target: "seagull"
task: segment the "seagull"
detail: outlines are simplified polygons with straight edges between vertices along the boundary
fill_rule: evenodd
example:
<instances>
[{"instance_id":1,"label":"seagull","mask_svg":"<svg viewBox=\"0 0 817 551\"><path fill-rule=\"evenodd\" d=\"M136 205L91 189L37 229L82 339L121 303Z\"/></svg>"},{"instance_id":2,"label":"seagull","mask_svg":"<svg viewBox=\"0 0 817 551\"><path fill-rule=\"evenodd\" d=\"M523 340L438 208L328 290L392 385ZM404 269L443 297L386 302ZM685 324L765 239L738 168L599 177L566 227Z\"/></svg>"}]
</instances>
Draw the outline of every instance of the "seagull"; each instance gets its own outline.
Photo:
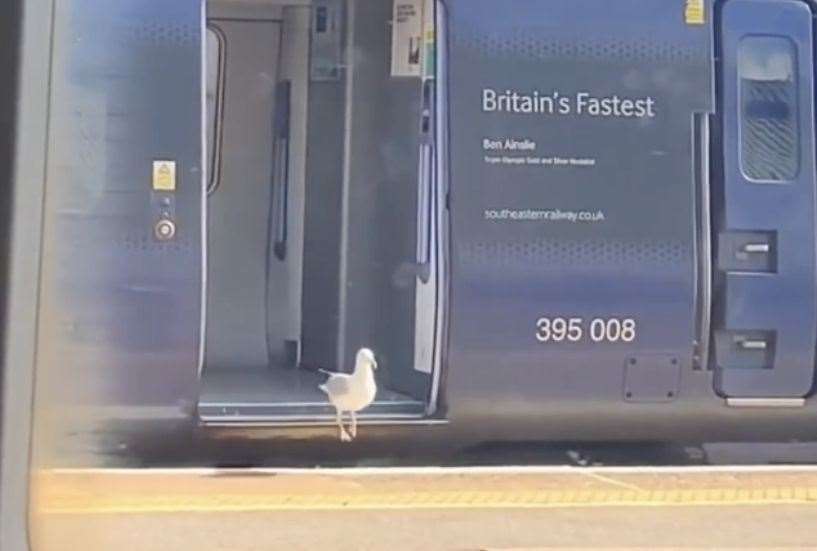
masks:
<instances>
[{"instance_id":1,"label":"seagull","mask_svg":"<svg viewBox=\"0 0 817 551\"><path fill-rule=\"evenodd\" d=\"M373 352L367 348L361 348L356 355L355 368L353 374L340 373L323 370L320 371L329 376L326 382L318 387L328 396L329 400L336 410L336 422L340 431L339 435L341 441L348 442L356 437L357 429L356 413L362 410L371 404L375 397L377 389L373 371L377 369L377 362ZM349 412L351 419L351 424L349 432L346 431L343 422L343 412Z\"/></svg>"}]
</instances>

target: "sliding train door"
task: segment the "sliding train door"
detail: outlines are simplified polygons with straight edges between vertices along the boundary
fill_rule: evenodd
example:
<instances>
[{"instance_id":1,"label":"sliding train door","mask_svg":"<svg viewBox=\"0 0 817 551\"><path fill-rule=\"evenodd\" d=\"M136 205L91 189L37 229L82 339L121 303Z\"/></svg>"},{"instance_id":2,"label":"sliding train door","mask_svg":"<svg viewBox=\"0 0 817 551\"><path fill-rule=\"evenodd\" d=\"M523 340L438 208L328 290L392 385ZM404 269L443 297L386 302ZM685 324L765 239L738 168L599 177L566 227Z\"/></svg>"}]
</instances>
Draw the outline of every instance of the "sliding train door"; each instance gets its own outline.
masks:
<instances>
[{"instance_id":1,"label":"sliding train door","mask_svg":"<svg viewBox=\"0 0 817 551\"><path fill-rule=\"evenodd\" d=\"M720 29L721 59L722 164L715 192L714 218L716 222L716 305L714 313L714 336L717 392L728 398L802 398L810 392L814 383L815 345L817 338L817 283L815 274L815 162L813 14L807 3L791 0L785 1L730 0L723 4Z\"/></svg>"},{"instance_id":2,"label":"sliding train door","mask_svg":"<svg viewBox=\"0 0 817 551\"><path fill-rule=\"evenodd\" d=\"M452 395L450 418L503 416L538 426L564 426L564 438L577 438L583 420L628 413L648 403L654 412L674 407L687 374L698 369L699 340L696 311L705 308L696 280L699 256L709 254L699 242L696 225L698 192L702 180L696 144L698 131L713 109L710 30L696 11L649 0L633 0L605 8L603 1L449 0L450 157L452 241L450 354L446 385Z\"/></svg>"},{"instance_id":3,"label":"sliding train door","mask_svg":"<svg viewBox=\"0 0 817 551\"><path fill-rule=\"evenodd\" d=\"M202 313L202 223L205 168L202 163L203 133L202 55L203 7L200 0L62 0L55 2L48 153L37 360L37 403L39 435L55 450L58 434L72 433L71 443L83 440L75 435L95 425L124 420L187 419L193 414L196 400Z\"/></svg>"}]
</instances>

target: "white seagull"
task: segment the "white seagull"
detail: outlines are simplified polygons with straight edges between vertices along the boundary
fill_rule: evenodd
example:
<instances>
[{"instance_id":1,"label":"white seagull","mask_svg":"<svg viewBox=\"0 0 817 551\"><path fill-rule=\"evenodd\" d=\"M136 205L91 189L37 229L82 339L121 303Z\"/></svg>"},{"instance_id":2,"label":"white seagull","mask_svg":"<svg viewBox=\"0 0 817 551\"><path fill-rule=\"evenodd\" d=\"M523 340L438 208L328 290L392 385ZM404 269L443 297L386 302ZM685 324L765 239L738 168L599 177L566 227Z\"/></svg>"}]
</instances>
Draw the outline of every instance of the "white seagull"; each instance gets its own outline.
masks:
<instances>
[{"instance_id":1,"label":"white seagull","mask_svg":"<svg viewBox=\"0 0 817 551\"><path fill-rule=\"evenodd\" d=\"M336 410L336 422L340 431L339 435L342 442L348 442L356 437L357 429L356 413L370 405L374 400L377 389L373 371L377 369L377 362L373 352L367 348L361 348L356 355L355 368L353 374L339 373L322 370L321 371L329 376L326 382L318 387L328 396L329 400ZM343 412L349 412L351 419L351 425L348 434L343 423Z\"/></svg>"}]
</instances>

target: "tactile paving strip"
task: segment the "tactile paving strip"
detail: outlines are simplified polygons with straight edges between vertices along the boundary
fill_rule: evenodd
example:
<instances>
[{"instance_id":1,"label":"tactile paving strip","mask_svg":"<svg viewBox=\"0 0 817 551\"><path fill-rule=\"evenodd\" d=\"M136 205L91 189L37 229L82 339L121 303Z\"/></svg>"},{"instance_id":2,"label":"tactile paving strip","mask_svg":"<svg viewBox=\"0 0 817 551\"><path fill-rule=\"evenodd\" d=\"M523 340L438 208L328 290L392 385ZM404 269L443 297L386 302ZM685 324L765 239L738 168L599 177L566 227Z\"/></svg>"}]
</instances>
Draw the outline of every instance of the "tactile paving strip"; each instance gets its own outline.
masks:
<instances>
[{"instance_id":1,"label":"tactile paving strip","mask_svg":"<svg viewBox=\"0 0 817 551\"><path fill-rule=\"evenodd\" d=\"M574 473L532 474L447 474L443 468L439 474L362 476L322 474L243 474L239 472L209 475L185 473L135 474L95 471L66 473L42 472L34 480L33 502L35 514L157 514L175 512L240 512L320 510L479 509L601 507L719 506L785 504L794 505L817 505L817 471L789 472L730 473L726 472L685 474L651 472L619 474L593 470L578 470Z\"/></svg>"}]
</instances>

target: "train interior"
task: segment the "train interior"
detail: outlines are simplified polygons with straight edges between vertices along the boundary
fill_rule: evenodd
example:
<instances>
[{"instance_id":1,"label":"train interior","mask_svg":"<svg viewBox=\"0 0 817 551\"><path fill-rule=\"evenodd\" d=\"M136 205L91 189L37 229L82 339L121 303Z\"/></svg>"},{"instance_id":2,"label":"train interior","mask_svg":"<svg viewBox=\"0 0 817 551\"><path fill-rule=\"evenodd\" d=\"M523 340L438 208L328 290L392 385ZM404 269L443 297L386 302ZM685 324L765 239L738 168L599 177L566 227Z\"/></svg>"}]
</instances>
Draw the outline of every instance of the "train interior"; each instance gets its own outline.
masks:
<instances>
[{"instance_id":1,"label":"train interior","mask_svg":"<svg viewBox=\"0 0 817 551\"><path fill-rule=\"evenodd\" d=\"M334 410L318 387L327 378L320 370L351 372L358 348L372 348L377 359L378 398L361 418L421 418L430 412L434 372L433 362L439 278L434 190L433 157L424 138L433 128L433 43L422 40L434 16L428 2L409 2L409 12L397 14L392 0L210 0L207 5L206 61L208 186L207 205L205 344L199 414L204 422L308 422L334 419Z\"/></svg>"}]
</instances>

